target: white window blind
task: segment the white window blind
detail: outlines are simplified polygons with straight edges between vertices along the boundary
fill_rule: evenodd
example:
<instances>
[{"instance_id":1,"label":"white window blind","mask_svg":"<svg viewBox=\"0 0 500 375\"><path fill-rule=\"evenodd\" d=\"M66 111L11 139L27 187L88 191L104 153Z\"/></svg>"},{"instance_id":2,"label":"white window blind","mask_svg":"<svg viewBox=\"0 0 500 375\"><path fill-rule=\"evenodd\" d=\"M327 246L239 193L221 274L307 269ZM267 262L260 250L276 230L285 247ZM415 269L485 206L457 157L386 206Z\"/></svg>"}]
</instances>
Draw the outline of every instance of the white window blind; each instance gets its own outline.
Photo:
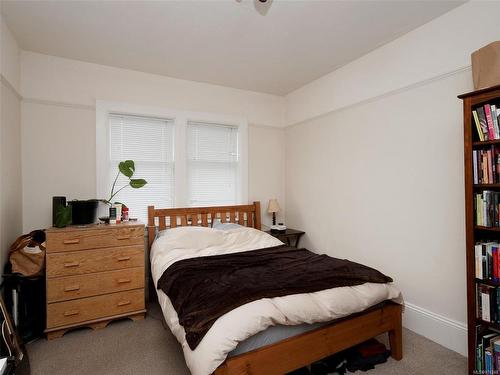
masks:
<instances>
[{"instance_id":1,"label":"white window blind","mask_svg":"<svg viewBox=\"0 0 500 375\"><path fill-rule=\"evenodd\" d=\"M136 169L133 178L143 178L147 181L147 185L136 190L130 186L124 189L113 198L113 202L117 201L123 203L129 207L131 217L135 217L143 222L147 222L147 206L152 205L169 208L174 206L174 121L170 120L126 115L109 114L109 157L110 163L108 177L109 191L118 171L118 162L130 159L134 161ZM120 174L115 190L127 184L129 179Z\"/></svg>"},{"instance_id":2,"label":"white window blind","mask_svg":"<svg viewBox=\"0 0 500 375\"><path fill-rule=\"evenodd\" d=\"M238 150L238 127L206 123L187 121L187 183L188 201L191 206L201 206L228 205L237 203L240 186L239 169L240 160Z\"/></svg>"}]
</instances>

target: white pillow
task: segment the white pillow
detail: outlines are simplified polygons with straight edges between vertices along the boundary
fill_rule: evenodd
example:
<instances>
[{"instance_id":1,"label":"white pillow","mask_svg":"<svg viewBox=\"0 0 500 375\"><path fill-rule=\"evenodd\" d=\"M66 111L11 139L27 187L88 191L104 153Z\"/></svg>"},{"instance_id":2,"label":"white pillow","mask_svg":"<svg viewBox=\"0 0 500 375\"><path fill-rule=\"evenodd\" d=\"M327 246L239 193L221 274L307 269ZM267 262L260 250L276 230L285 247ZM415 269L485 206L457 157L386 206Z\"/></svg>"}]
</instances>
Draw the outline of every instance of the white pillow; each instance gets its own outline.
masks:
<instances>
[{"instance_id":1,"label":"white pillow","mask_svg":"<svg viewBox=\"0 0 500 375\"><path fill-rule=\"evenodd\" d=\"M235 223L221 223L219 219L218 221L215 221L213 225L213 228L219 230L229 230L236 229L244 227L240 225Z\"/></svg>"},{"instance_id":2,"label":"white pillow","mask_svg":"<svg viewBox=\"0 0 500 375\"><path fill-rule=\"evenodd\" d=\"M206 227L193 226L181 226L183 227L170 228L159 232L156 238L157 240L168 241L172 248L183 249L200 249L212 246L215 246L223 244L225 239L224 234L225 232Z\"/></svg>"}]
</instances>

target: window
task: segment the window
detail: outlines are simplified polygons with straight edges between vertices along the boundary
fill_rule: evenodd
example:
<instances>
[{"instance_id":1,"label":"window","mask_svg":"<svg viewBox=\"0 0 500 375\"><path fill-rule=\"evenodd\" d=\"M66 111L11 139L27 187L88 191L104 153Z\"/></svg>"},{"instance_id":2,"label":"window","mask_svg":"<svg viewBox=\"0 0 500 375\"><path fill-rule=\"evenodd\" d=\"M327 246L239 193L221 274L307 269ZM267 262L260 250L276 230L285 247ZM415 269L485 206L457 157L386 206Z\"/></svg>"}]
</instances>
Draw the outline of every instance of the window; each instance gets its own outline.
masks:
<instances>
[{"instance_id":1,"label":"window","mask_svg":"<svg viewBox=\"0 0 500 375\"><path fill-rule=\"evenodd\" d=\"M112 186L118 171L118 162L129 159L134 160L136 169L133 177L144 178L149 184L139 189L127 188L121 191L112 200L122 202L128 206L133 216L143 219L147 218L147 206L152 205L163 207L174 207L174 126L172 120L159 119L125 115L109 114L109 159L108 186ZM120 173L114 191L127 184L129 180Z\"/></svg>"},{"instance_id":2,"label":"window","mask_svg":"<svg viewBox=\"0 0 500 375\"><path fill-rule=\"evenodd\" d=\"M145 187L138 189L126 188L114 197L113 201L124 202L130 209L130 216L139 218L142 222L147 222L147 206L152 205L161 208L193 206L207 206L240 204L247 203L247 126L245 120L229 116L168 110L163 108L136 106L126 104L98 101L96 107L96 181L98 198L108 198L110 191L118 170L117 166L120 161L130 159L135 161L136 169L134 177L145 179L148 183ZM120 187L127 184L128 180L120 174L116 186Z\"/></svg>"},{"instance_id":3,"label":"window","mask_svg":"<svg viewBox=\"0 0 500 375\"><path fill-rule=\"evenodd\" d=\"M189 206L220 205L230 205L238 201L238 164L239 160L238 151L238 127L195 122L188 122L187 128L188 190Z\"/></svg>"}]
</instances>

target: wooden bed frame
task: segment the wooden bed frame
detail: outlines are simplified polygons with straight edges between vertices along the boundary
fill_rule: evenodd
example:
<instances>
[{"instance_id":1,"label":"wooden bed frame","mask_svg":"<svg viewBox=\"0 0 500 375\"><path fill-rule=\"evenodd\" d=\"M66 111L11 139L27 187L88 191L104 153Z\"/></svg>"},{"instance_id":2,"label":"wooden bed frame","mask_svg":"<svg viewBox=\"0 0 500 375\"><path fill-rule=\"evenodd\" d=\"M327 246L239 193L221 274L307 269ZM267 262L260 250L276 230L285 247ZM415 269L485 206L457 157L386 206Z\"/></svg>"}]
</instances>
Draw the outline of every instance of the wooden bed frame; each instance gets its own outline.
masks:
<instances>
[{"instance_id":1,"label":"wooden bed frame","mask_svg":"<svg viewBox=\"0 0 500 375\"><path fill-rule=\"evenodd\" d=\"M392 357L397 360L402 359L402 306L392 302L386 302L383 306L360 313L338 320L326 326L295 336L280 341L228 359L215 371L215 375L248 375L253 374L280 375L308 365L316 361L365 341L381 334L388 333ZM217 218L224 222L236 223L245 226L261 229L260 213L260 202L255 202L250 205L243 205L212 207L177 208L169 209L155 209L153 205L148 207L148 239L150 248L154 240L157 228L162 230L179 226L200 226L209 227L212 220Z\"/></svg>"}]
</instances>

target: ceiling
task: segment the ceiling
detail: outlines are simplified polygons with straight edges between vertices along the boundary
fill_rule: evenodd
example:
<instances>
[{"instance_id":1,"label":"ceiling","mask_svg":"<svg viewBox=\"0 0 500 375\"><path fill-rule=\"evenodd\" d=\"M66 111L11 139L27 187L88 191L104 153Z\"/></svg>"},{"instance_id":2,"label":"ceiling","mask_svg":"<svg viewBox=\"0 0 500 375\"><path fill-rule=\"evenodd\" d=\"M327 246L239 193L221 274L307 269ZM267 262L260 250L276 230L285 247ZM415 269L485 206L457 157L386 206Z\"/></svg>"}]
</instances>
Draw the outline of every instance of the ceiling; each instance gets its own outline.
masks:
<instances>
[{"instance_id":1,"label":"ceiling","mask_svg":"<svg viewBox=\"0 0 500 375\"><path fill-rule=\"evenodd\" d=\"M263 5L255 0L181 1L1 1L1 11L7 24L23 49L46 54L185 79L262 92L283 95L343 65L460 5L464 1L297 1L275 0Z\"/></svg>"}]
</instances>

